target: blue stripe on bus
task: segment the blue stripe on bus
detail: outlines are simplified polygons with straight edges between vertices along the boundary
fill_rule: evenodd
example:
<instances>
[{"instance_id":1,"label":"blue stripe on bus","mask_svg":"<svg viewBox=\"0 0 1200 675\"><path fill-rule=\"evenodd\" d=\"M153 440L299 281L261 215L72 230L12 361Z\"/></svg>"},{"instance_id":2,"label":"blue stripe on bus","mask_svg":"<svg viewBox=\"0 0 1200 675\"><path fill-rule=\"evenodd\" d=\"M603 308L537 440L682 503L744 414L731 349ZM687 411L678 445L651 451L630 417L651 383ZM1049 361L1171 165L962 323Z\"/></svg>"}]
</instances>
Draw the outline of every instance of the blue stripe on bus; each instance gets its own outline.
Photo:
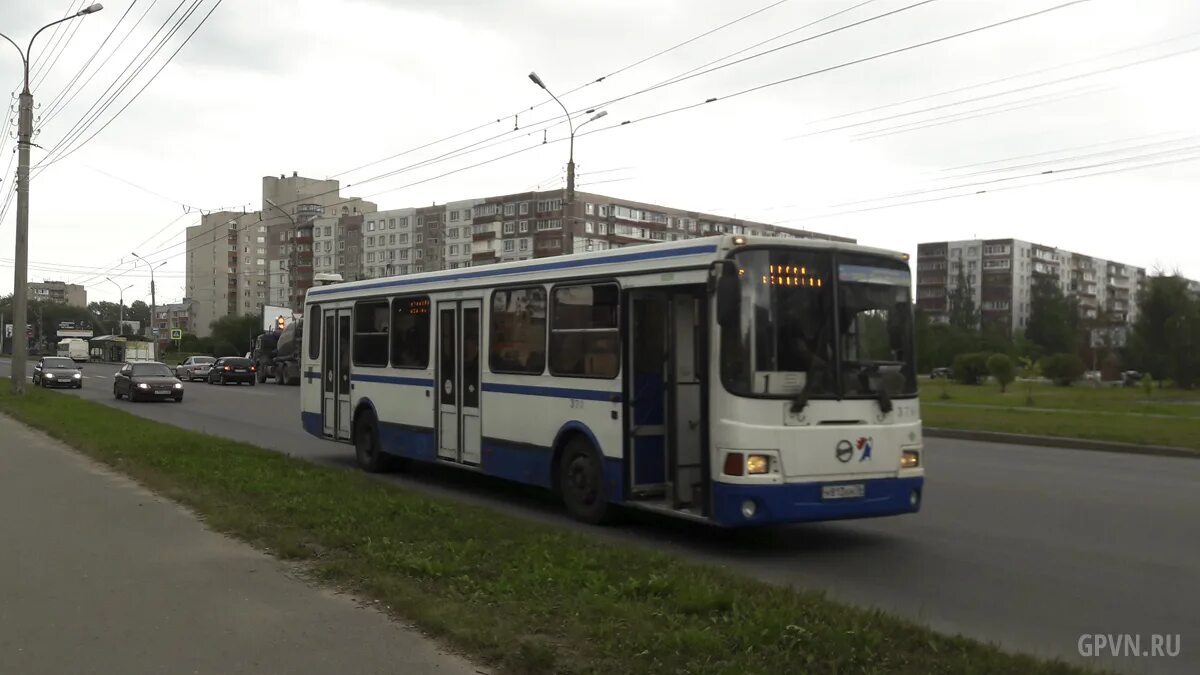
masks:
<instances>
[{"instance_id":1,"label":"blue stripe on bus","mask_svg":"<svg viewBox=\"0 0 1200 675\"><path fill-rule=\"evenodd\" d=\"M331 294L357 292L387 288L395 288L434 281L457 281L581 267L594 266L613 263L680 257L705 253L715 253L718 249L717 245L706 244L667 250L654 250L634 252L601 257L590 257L578 260L551 262L523 266L510 269L488 269L441 276L425 277L406 279L402 278L347 288L336 285L309 290L308 297L314 297Z\"/></svg>"},{"instance_id":2,"label":"blue stripe on bus","mask_svg":"<svg viewBox=\"0 0 1200 675\"><path fill-rule=\"evenodd\" d=\"M314 380L320 379L321 375L320 375L319 371L313 370L309 370L304 373L304 377L310 382Z\"/></svg>"},{"instance_id":3,"label":"blue stripe on bus","mask_svg":"<svg viewBox=\"0 0 1200 675\"><path fill-rule=\"evenodd\" d=\"M393 376L363 374L351 374L351 382L365 382L409 385L427 387L433 387L433 379L422 378Z\"/></svg>"},{"instance_id":4,"label":"blue stripe on bus","mask_svg":"<svg viewBox=\"0 0 1200 675\"><path fill-rule=\"evenodd\" d=\"M571 398L610 402L620 402L621 398L620 393L602 391L556 387L492 383L484 382L482 386L483 392L506 393L534 396L562 398Z\"/></svg>"}]
</instances>

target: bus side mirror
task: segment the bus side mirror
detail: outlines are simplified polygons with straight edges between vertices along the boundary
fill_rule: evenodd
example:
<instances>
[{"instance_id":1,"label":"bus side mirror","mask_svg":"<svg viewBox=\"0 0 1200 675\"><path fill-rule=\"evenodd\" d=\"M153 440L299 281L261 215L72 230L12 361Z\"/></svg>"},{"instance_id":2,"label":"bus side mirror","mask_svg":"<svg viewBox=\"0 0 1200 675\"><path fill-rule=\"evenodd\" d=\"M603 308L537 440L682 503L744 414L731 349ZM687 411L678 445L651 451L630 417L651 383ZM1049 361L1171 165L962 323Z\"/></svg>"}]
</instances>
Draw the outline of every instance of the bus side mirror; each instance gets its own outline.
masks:
<instances>
[{"instance_id":1,"label":"bus side mirror","mask_svg":"<svg viewBox=\"0 0 1200 675\"><path fill-rule=\"evenodd\" d=\"M712 273L716 278L716 286L715 290L717 307L717 319L720 326L725 327L734 325L739 321L741 293L737 268L732 261L722 261L712 269Z\"/></svg>"}]
</instances>

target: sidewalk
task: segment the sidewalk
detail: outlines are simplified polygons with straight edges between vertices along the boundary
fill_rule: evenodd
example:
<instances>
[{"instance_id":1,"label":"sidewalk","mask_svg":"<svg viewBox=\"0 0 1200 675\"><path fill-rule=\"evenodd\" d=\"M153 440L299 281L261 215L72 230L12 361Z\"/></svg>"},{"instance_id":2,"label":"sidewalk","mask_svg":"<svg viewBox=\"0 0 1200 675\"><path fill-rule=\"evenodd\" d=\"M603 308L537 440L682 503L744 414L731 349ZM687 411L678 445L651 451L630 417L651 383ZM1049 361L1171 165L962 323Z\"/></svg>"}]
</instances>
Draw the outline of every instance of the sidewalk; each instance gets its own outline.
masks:
<instances>
[{"instance_id":1,"label":"sidewalk","mask_svg":"<svg viewBox=\"0 0 1200 675\"><path fill-rule=\"evenodd\" d=\"M432 641L347 598L296 579L284 564L243 544L209 531L189 512L9 418L0 416L0 583L0 672L27 675L75 674L120 675L187 673L231 675L369 673L468 675L483 671L460 658L440 652Z\"/></svg>"}]
</instances>

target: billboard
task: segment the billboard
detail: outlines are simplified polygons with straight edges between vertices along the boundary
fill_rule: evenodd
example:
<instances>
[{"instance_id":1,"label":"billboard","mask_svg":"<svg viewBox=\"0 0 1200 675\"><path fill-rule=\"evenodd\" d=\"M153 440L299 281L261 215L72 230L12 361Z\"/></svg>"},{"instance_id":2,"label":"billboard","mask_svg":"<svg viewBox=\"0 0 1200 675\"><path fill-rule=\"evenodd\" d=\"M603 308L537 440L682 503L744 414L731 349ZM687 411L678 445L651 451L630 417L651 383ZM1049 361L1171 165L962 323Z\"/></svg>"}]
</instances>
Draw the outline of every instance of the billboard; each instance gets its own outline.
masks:
<instances>
[{"instance_id":1,"label":"billboard","mask_svg":"<svg viewBox=\"0 0 1200 675\"><path fill-rule=\"evenodd\" d=\"M264 305L262 308L262 331L267 332L277 329L281 330L293 321L294 317L292 310L287 307Z\"/></svg>"}]
</instances>

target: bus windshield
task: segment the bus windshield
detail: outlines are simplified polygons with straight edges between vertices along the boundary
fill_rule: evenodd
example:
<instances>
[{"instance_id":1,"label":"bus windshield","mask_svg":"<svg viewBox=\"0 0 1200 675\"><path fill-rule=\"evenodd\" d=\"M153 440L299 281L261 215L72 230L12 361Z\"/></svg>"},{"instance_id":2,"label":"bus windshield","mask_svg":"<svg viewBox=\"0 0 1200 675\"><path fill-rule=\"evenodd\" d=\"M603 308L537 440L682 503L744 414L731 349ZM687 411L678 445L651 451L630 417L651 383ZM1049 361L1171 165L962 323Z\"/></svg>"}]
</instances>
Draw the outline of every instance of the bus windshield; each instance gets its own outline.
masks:
<instances>
[{"instance_id":1,"label":"bus windshield","mask_svg":"<svg viewBox=\"0 0 1200 675\"><path fill-rule=\"evenodd\" d=\"M778 248L742 250L733 256L740 279L739 324L722 328L721 371L725 387L736 395L781 398L830 398L916 395L909 274L906 263L878 256Z\"/></svg>"}]
</instances>

